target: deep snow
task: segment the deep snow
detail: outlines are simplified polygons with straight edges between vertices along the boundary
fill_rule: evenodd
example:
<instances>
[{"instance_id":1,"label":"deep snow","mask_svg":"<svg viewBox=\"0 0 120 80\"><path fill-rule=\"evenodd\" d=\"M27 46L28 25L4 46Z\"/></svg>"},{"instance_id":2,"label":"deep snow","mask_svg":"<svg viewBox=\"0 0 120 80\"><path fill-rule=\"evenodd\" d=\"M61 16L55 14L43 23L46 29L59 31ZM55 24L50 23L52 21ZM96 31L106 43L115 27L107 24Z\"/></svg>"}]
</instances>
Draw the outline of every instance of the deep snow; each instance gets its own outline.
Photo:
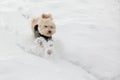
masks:
<instances>
[{"instance_id":1,"label":"deep snow","mask_svg":"<svg viewBox=\"0 0 120 80\"><path fill-rule=\"evenodd\" d=\"M50 0L43 1L35 0L37 1L31 0L0 0L0 45L1 43L0 50L0 80L41 80L39 79L46 80L102 80L120 80L120 31L120 1L118 0L62 0L58 1ZM47 13L53 13L54 20L57 26L57 33L53 36L55 45L55 57L46 58L33 55L32 54L39 52L39 49L33 48L35 44L34 45L34 40L32 32L30 26L30 21L32 17L40 15L42 12Z\"/></svg>"}]
</instances>

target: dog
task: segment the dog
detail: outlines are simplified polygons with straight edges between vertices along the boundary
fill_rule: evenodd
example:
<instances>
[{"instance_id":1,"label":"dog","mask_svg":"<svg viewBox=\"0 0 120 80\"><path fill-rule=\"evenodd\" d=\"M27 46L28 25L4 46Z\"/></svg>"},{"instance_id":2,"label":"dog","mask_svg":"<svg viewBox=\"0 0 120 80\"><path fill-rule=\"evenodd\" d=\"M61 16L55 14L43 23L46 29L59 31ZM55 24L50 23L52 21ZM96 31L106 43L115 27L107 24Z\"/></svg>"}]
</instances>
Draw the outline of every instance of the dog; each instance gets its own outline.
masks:
<instances>
[{"instance_id":1,"label":"dog","mask_svg":"<svg viewBox=\"0 0 120 80\"><path fill-rule=\"evenodd\" d=\"M31 28L34 34L34 36L36 39L35 43L36 42L41 46L39 46L41 50L44 50L42 51L46 54L43 55L50 55L55 52L54 49L52 38L52 35L55 34L56 30L56 26L54 22L53 21L52 15L50 14L43 14L39 16L40 17L34 18L32 19L31 24Z\"/></svg>"},{"instance_id":2,"label":"dog","mask_svg":"<svg viewBox=\"0 0 120 80\"><path fill-rule=\"evenodd\" d=\"M43 14L39 16L40 17L34 18L32 19L31 26L32 30L34 34L35 38L42 37L47 41L50 40L52 40L52 36L56 31L56 26L54 22L53 21L52 15L50 14Z\"/></svg>"}]
</instances>

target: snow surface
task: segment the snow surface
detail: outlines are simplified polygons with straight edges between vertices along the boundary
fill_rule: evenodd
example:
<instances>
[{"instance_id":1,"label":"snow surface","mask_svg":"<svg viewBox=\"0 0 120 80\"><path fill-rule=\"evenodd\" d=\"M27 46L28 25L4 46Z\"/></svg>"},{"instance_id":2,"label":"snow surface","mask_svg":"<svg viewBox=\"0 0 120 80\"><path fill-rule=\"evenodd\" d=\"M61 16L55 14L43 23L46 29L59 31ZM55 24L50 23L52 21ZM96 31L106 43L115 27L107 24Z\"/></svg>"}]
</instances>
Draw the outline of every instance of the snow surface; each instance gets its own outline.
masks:
<instances>
[{"instance_id":1,"label":"snow surface","mask_svg":"<svg viewBox=\"0 0 120 80\"><path fill-rule=\"evenodd\" d=\"M0 0L0 57L0 80L120 80L120 0L61 0L59 1L51 0ZM39 48L35 48L36 44L34 43L35 39L33 38L33 34L30 27L30 20L34 17L39 15L42 13L52 13L55 22L57 26L57 33L53 37L55 46L55 56L45 57L35 56L39 52Z\"/></svg>"}]
</instances>

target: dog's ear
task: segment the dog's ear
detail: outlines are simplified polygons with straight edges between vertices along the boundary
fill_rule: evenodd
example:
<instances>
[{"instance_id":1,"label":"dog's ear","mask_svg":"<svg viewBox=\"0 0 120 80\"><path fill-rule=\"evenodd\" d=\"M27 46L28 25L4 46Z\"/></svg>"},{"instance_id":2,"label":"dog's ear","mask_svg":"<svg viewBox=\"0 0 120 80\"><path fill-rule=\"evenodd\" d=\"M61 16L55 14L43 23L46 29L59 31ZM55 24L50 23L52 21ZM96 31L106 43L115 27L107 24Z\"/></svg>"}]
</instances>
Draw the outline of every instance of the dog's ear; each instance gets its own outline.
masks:
<instances>
[{"instance_id":1,"label":"dog's ear","mask_svg":"<svg viewBox=\"0 0 120 80\"><path fill-rule=\"evenodd\" d=\"M52 21L52 15L50 14L44 14L43 12L42 17L44 19L51 19Z\"/></svg>"}]
</instances>

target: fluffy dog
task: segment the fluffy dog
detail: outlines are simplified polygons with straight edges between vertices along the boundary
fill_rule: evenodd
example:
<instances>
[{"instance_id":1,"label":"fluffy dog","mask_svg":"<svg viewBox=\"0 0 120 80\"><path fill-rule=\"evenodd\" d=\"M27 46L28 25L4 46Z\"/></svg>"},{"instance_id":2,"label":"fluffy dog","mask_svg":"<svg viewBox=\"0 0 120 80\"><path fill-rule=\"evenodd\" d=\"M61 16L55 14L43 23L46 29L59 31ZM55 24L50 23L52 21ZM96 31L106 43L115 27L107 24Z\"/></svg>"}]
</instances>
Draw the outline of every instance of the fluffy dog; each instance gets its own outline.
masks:
<instances>
[{"instance_id":1,"label":"fluffy dog","mask_svg":"<svg viewBox=\"0 0 120 80\"><path fill-rule=\"evenodd\" d=\"M50 55L54 53L55 52L52 39L52 35L56 32L56 26L54 22L53 21L52 15L50 14L42 14L42 15L36 18L33 18L31 23L31 27L33 32L36 39L35 42L37 42L39 46L39 49L40 53L38 51L38 55L41 55L39 54L41 53L45 53L42 55Z\"/></svg>"},{"instance_id":2,"label":"fluffy dog","mask_svg":"<svg viewBox=\"0 0 120 80\"><path fill-rule=\"evenodd\" d=\"M54 22L53 23L52 15L50 14L42 14L41 16L36 18L32 19L32 25L31 23L32 27L31 25L32 29L33 32L35 37L37 38L38 37L42 37L47 41L52 39L52 35L56 32L56 26Z\"/></svg>"}]
</instances>

